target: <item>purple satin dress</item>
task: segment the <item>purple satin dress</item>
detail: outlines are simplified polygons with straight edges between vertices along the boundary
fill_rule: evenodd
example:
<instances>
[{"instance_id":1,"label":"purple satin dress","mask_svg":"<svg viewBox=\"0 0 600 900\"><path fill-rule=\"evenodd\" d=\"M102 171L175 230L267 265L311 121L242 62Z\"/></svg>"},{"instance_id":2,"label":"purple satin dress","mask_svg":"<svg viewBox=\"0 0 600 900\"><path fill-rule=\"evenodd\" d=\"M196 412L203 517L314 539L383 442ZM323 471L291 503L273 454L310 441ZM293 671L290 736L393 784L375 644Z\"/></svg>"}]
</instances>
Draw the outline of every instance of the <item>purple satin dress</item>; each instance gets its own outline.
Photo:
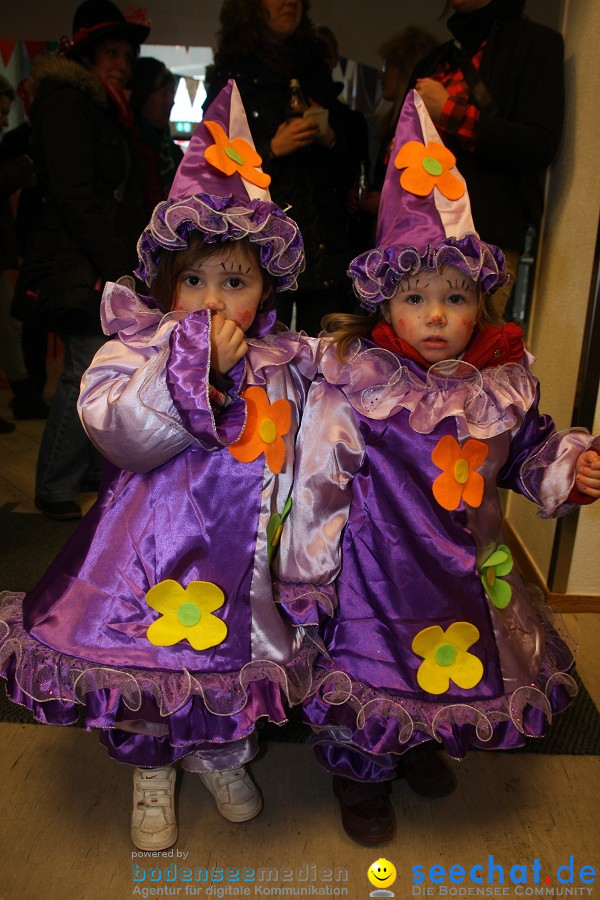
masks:
<instances>
[{"instance_id":1,"label":"purple satin dress","mask_svg":"<svg viewBox=\"0 0 600 900\"><path fill-rule=\"evenodd\" d=\"M462 758L470 746L494 749L520 747L526 735L541 736L552 713L565 707L575 692L571 653L550 624L540 597L523 583L505 543L498 486L518 491L540 505L542 517L560 515L575 506L567 500L574 482L576 457L591 446L600 447L584 429L558 435L551 420L537 412L538 386L529 369L530 359L481 371L461 361L443 361L427 370L384 349L364 343L355 345L351 359L344 367L331 349L324 354L322 374L311 387L300 430L292 512L275 567L279 578L275 593L295 622L319 627L326 649L317 661L314 692L303 706L316 735L315 748L320 761L331 771L362 781L393 779L398 755L421 741L435 739L452 757Z\"/></svg>"},{"instance_id":2,"label":"purple satin dress","mask_svg":"<svg viewBox=\"0 0 600 900\"><path fill-rule=\"evenodd\" d=\"M114 466L94 506L39 583L28 595L4 593L0 616L0 665L12 700L30 708L40 722L72 724L84 706L85 728L101 728L101 739L116 760L141 766L163 766L191 753L242 741L253 733L259 719L281 723L286 720L285 704L301 702L309 690L314 649L302 630L289 622L274 603L269 558L276 552L272 519L281 515L291 491L295 437L313 372L316 341L274 332L274 313L259 315L248 335L249 354L235 367L225 388L231 403L216 413L209 400L210 338L211 318L208 312L163 315L133 292L130 280L108 286L102 303L105 332L116 335L98 353L82 382L79 408L87 434ZM247 405L241 394L251 385L265 390L267 403L289 403L290 428L277 436L285 450L281 471L273 472L264 451L248 462L235 458L228 448L238 440L246 424ZM152 640L150 626L170 618L171 625ZM200 601L187 590L194 581L202 583ZM175 583L175 594L165 601L164 591Z\"/></svg>"}]
</instances>

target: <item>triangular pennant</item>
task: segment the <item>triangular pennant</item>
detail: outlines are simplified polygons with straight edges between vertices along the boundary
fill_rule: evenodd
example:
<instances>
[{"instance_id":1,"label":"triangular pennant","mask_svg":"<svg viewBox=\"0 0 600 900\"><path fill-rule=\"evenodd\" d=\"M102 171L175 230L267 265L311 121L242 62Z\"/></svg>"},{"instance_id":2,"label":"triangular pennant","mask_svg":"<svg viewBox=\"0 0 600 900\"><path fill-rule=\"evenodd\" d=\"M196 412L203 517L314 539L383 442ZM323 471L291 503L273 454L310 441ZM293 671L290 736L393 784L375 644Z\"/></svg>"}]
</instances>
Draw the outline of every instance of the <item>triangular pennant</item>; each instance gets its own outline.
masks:
<instances>
[{"instance_id":1,"label":"triangular pennant","mask_svg":"<svg viewBox=\"0 0 600 900\"><path fill-rule=\"evenodd\" d=\"M46 41L34 40L24 40L23 43L26 49L30 61L32 61L38 56L45 54L47 45Z\"/></svg>"},{"instance_id":2,"label":"triangular pennant","mask_svg":"<svg viewBox=\"0 0 600 900\"><path fill-rule=\"evenodd\" d=\"M199 81L193 78L188 77L184 80L186 80L186 84L192 107L193 107L199 85Z\"/></svg>"},{"instance_id":3,"label":"triangular pennant","mask_svg":"<svg viewBox=\"0 0 600 900\"><path fill-rule=\"evenodd\" d=\"M2 60L5 67L8 67L12 54L17 43L17 41L12 39L0 39L0 56Z\"/></svg>"}]
</instances>

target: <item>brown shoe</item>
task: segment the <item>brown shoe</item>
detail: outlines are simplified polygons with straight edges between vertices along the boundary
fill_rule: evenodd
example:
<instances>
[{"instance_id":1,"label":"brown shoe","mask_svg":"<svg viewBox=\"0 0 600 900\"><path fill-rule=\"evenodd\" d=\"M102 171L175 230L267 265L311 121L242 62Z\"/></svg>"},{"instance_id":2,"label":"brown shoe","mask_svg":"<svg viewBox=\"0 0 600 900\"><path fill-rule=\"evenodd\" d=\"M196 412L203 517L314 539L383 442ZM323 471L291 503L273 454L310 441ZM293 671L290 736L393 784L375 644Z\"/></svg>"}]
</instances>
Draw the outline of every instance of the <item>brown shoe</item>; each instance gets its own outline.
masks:
<instances>
[{"instance_id":1,"label":"brown shoe","mask_svg":"<svg viewBox=\"0 0 600 900\"><path fill-rule=\"evenodd\" d=\"M429 798L438 798L449 795L456 789L457 781L453 771L438 752L436 741L426 741L405 752L398 763L398 777L404 777L411 789L420 795Z\"/></svg>"},{"instance_id":2,"label":"brown shoe","mask_svg":"<svg viewBox=\"0 0 600 900\"><path fill-rule=\"evenodd\" d=\"M358 843L369 846L386 843L392 840L395 830L395 817L389 798L392 785L388 782L359 782L340 776L333 776L333 789L339 801L343 827L350 838Z\"/></svg>"}]
</instances>

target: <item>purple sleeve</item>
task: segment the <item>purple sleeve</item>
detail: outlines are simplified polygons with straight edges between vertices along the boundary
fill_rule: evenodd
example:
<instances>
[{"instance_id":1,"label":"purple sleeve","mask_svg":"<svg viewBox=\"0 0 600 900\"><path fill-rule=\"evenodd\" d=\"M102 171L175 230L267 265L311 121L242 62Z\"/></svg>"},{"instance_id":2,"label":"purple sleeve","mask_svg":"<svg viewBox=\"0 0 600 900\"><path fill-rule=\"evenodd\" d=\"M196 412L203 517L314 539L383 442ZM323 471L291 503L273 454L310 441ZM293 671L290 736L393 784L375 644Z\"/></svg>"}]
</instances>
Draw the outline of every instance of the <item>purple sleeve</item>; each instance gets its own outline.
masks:
<instances>
[{"instance_id":1,"label":"purple sleeve","mask_svg":"<svg viewBox=\"0 0 600 900\"><path fill-rule=\"evenodd\" d=\"M539 386L536 401L528 411L512 441L509 458L499 474L498 486L508 488L525 495L540 507L539 514L542 518L556 517L567 513L579 505L570 497L575 481L575 466L578 456L590 448L600 449L600 438L594 438L586 429L570 429L557 433L553 420L548 416L540 414L538 410Z\"/></svg>"},{"instance_id":2,"label":"purple sleeve","mask_svg":"<svg viewBox=\"0 0 600 900\"><path fill-rule=\"evenodd\" d=\"M107 342L97 353L82 379L78 410L84 428L91 441L106 458L117 467L134 472L147 472L166 462L193 443L193 439L186 431L168 392L165 382L165 362L168 352L167 348L158 346L136 347L128 345L117 338Z\"/></svg>"},{"instance_id":3,"label":"purple sleeve","mask_svg":"<svg viewBox=\"0 0 600 900\"><path fill-rule=\"evenodd\" d=\"M326 616L331 616L337 604L334 583L340 567L342 533L347 521L350 507L352 479L361 466L365 447L353 409L341 390L325 381L315 381L310 388L297 440L291 512L282 533L279 552L274 564L274 595L281 608L296 625L316 625Z\"/></svg>"},{"instance_id":4,"label":"purple sleeve","mask_svg":"<svg viewBox=\"0 0 600 900\"><path fill-rule=\"evenodd\" d=\"M235 442L240 436L245 425L246 405L238 394L245 371L245 363L242 359L228 374L227 394L231 401L227 408L219 412L213 410L209 397L210 380L211 332L212 323L210 312L204 310L188 315L174 327L170 340L170 352L166 369L166 380L169 393L186 430L207 449L217 449ZM219 389L223 391L223 379L219 379Z\"/></svg>"}]
</instances>

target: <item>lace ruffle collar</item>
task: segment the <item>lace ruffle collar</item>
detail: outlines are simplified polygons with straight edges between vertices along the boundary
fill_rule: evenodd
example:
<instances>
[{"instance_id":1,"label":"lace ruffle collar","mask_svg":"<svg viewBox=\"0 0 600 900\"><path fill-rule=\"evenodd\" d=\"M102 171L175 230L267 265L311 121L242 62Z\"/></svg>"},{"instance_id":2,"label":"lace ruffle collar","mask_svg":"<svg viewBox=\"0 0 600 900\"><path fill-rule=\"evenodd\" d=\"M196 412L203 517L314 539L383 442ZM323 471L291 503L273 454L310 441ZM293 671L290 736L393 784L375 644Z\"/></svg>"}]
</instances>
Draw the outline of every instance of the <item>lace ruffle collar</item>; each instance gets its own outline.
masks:
<instances>
[{"instance_id":1,"label":"lace ruffle collar","mask_svg":"<svg viewBox=\"0 0 600 900\"><path fill-rule=\"evenodd\" d=\"M489 438L511 429L535 401L537 382L528 368L534 359L527 351L522 363L511 363L480 371L472 365L460 360L447 360L434 364L425 373L390 351L358 340L352 347L347 363L342 363L331 345L323 353L322 370L326 381L340 388L358 413L370 419L385 419L404 409L409 410L409 422L414 431L425 434L431 432L444 418L453 417L459 420L459 431L474 437Z\"/></svg>"},{"instance_id":2,"label":"lace ruffle collar","mask_svg":"<svg viewBox=\"0 0 600 900\"><path fill-rule=\"evenodd\" d=\"M168 345L171 331L184 316L190 314L176 311L165 314L156 305L152 298L137 294L134 289L135 283L131 277L123 277L116 282L107 284L104 290L101 306L101 320L104 333L108 335L117 335L122 342L131 347L141 348L152 347L162 348ZM249 350L246 358L248 381L254 384L264 384L266 380L264 369L268 366L281 366L294 362L306 377L314 378L319 341L302 334L275 331L275 311L270 311L257 317L247 339Z\"/></svg>"}]
</instances>

